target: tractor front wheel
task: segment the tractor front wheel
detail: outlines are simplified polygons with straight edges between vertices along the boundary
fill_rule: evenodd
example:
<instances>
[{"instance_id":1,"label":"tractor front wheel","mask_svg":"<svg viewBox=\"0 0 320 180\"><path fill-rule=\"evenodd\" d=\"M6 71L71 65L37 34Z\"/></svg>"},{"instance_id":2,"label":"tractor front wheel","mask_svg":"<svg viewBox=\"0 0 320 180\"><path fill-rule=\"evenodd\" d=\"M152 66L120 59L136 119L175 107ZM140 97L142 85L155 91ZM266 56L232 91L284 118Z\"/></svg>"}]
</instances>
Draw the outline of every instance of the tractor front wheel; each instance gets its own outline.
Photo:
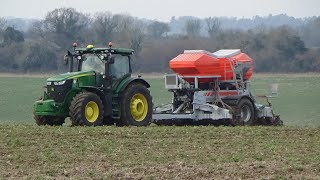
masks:
<instances>
[{"instance_id":1,"label":"tractor front wheel","mask_svg":"<svg viewBox=\"0 0 320 180\"><path fill-rule=\"evenodd\" d=\"M101 100L100 97L95 94L91 92L83 92L78 94L73 98L73 100L69 108L69 113L71 121L72 121L72 125L98 126L103 124L103 105Z\"/></svg>"},{"instance_id":2,"label":"tractor front wheel","mask_svg":"<svg viewBox=\"0 0 320 180\"><path fill-rule=\"evenodd\" d=\"M150 124L152 119L152 98L148 89L144 86L140 84L132 84L127 87L122 96L121 109L121 116L120 121L117 125L123 125L142 126L146 126Z\"/></svg>"}]
</instances>

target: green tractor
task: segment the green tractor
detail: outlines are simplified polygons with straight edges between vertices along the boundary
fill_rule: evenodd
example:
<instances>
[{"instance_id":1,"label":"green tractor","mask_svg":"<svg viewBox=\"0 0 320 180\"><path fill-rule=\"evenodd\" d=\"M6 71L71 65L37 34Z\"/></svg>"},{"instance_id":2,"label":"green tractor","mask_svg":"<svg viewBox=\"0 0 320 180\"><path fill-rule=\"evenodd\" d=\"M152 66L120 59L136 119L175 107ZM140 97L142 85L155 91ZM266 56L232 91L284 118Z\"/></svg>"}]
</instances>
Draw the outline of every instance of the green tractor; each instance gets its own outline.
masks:
<instances>
[{"instance_id":1,"label":"green tractor","mask_svg":"<svg viewBox=\"0 0 320 180\"><path fill-rule=\"evenodd\" d=\"M140 77L135 78L131 77L131 56L135 51L131 49L117 48L113 48L110 42L109 47L101 48L96 48L92 45L89 45L85 48L78 48L74 42L74 53L68 52L64 59L66 65L69 64L69 72L48 78L46 85L46 90L43 97L34 103L34 119L38 125L62 125L69 116L73 126L79 125L88 126L111 125L115 124L121 126L125 126L129 125L136 126L146 126L150 124L152 117L152 98L148 89L150 86L145 80Z\"/></svg>"}]
</instances>

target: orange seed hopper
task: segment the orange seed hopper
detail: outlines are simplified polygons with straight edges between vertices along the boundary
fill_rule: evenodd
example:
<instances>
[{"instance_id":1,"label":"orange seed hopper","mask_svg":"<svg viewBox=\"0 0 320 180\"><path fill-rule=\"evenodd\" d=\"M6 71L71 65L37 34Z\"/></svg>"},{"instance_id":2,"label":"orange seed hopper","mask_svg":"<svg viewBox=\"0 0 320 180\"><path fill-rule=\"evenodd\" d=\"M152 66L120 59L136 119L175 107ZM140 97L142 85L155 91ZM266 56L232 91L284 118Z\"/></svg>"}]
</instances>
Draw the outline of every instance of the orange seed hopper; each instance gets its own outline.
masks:
<instances>
[{"instance_id":1,"label":"orange seed hopper","mask_svg":"<svg viewBox=\"0 0 320 180\"><path fill-rule=\"evenodd\" d=\"M179 55L171 60L170 59L169 65L172 70L176 73L182 76L221 76L220 80L233 80L234 72L232 71L242 71L244 74L243 78L248 81L252 75L253 71L253 61L247 54L243 53L238 49L223 49L212 53L202 50L185 50L184 53ZM210 79L200 79L200 83L210 82ZM184 79L190 82L191 79L186 78Z\"/></svg>"}]
</instances>

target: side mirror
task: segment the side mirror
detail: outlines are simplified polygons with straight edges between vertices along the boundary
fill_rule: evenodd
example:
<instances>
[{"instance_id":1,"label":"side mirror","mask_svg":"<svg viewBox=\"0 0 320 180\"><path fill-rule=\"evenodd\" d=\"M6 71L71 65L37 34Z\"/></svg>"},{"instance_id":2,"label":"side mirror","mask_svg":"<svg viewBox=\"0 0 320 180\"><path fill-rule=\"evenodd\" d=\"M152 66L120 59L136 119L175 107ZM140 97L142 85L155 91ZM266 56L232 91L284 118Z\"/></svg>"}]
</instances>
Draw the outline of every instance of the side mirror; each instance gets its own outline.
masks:
<instances>
[{"instance_id":1,"label":"side mirror","mask_svg":"<svg viewBox=\"0 0 320 180\"><path fill-rule=\"evenodd\" d=\"M62 64L67 65L68 65L68 64L70 60L70 56L66 55L64 57L64 63Z\"/></svg>"},{"instance_id":2,"label":"side mirror","mask_svg":"<svg viewBox=\"0 0 320 180\"><path fill-rule=\"evenodd\" d=\"M70 61L71 63L72 59L73 58L71 53L70 52L69 50L68 53L68 54L64 56L64 65L68 65Z\"/></svg>"}]
</instances>

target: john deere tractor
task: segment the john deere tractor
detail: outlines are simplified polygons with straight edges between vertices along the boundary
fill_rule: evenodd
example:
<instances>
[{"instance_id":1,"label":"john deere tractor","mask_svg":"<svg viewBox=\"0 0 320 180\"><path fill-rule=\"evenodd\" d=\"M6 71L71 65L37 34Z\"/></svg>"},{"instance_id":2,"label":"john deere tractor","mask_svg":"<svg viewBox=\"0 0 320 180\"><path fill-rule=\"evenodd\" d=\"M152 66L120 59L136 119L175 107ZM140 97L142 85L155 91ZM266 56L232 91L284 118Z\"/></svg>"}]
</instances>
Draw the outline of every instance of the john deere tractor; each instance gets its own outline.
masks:
<instances>
[{"instance_id":1,"label":"john deere tractor","mask_svg":"<svg viewBox=\"0 0 320 180\"><path fill-rule=\"evenodd\" d=\"M135 78L131 77L131 56L135 51L131 49L117 48L113 48L110 42L109 47L101 48L96 48L92 45L89 45L85 48L77 48L74 43L74 52L68 52L64 59L65 64L69 64L69 72L48 78L46 84L46 90L42 98L34 103L34 119L38 125L62 125L69 116L73 125L96 126L107 124L109 125L114 124L121 126L131 125L134 126L145 126L151 123L152 115L152 98L148 89L150 86L145 80L140 77Z\"/></svg>"}]
</instances>

